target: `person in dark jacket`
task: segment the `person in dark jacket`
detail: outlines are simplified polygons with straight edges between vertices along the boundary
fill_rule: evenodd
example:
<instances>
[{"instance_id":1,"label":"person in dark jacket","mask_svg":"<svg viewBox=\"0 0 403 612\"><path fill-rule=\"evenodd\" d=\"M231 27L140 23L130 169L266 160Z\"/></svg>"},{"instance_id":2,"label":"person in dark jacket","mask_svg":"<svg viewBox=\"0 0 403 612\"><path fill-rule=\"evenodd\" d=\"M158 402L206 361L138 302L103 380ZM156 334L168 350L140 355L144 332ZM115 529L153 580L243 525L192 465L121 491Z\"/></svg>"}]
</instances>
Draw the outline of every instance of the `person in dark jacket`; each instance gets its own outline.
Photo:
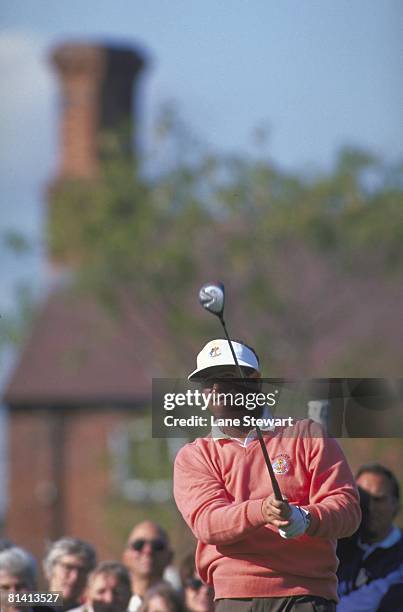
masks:
<instances>
[{"instance_id":1,"label":"person in dark jacket","mask_svg":"<svg viewBox=\"0 0 403 612\"><path fill-rule=\"evenodd\" d=\"M399 511L400 489L396 476L387 467L374 463L361 466L355 478L360 491L363 518L360 528L354 536L339 541L337 552L340 562L338 572L340 601L337 608L338 612L378 612L403 611L403 533L393 522Z\"/></svg>"}]
</instances>

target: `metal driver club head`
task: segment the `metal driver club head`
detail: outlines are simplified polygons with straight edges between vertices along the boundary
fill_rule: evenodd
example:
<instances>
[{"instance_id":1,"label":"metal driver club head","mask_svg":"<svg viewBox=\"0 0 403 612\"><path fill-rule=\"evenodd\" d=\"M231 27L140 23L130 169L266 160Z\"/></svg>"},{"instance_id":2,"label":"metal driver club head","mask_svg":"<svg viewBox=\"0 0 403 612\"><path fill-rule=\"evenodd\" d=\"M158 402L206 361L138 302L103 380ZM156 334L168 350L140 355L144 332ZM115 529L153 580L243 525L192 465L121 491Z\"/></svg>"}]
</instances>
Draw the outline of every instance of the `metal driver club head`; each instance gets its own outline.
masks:
<instances>
[{"instance_id":1,"label":"metal driver club head","mask_svg":"<svg viewBox=\"0 0 403 612\"><path fill-rule=\"evenodd\" d=\"M211 313L219 317L222 326L234 360L234 364L239 372L239 378L243 379L244 375L241 369L229 335L226 326L223 315L224 310L225 292L223 283L207 283L200 288L199 295L199 301L202 306ZM275 498L281 501L283 500L281 492L273 470L260 428L256 425L256 431L261 448L271 481Z\"/></svg>"},{"instance_id":2,"label":"metal driver club head","mask_svg":"<svg viewBox=\"0 0 403 612\"><path fill-rule=\"evenodd\" d=\"M221 283L209 283L202 286L199 292L199 301L202 306L211 313L221 318L223 316L225 296L224 285Z\"/></svg>"},{"instance_id":3,"label":"metal driver club head","mask_svg":"<svg viewBox=\"0 0 403 612\"><path fill-rule=\"evenodd\" d=\"M222 326L232 354L234 361L239 373L239 378L244 378L240 367L230 338L226 326L223 315L224 309L225 293L224 284L220 282L218 283L208 283L202 286L199 292L199 301L202 306L211 313L219 317Z\"/></svg>"}]
</instances>

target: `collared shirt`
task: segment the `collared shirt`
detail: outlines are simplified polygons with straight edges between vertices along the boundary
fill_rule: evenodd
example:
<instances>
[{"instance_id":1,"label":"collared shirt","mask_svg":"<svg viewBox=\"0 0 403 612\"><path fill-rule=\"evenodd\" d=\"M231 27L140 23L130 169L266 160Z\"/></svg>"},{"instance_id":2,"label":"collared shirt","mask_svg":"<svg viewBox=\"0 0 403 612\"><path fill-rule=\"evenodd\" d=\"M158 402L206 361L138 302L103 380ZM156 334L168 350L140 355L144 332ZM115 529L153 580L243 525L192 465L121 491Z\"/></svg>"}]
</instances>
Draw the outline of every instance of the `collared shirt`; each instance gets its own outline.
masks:
<instances>
[{"instance_id":1,"label":"collared shirt","mask_svg":"<svg viewBox=\"0 0 403 612\"><path fill-rule=\"evenodd\" d=\"M358 545L364 552L363 559L365 559L370 555L378 548L388 549L395 545L399 541L401 537L401 533L399 528L394 525L389 534L382 540L373 544L369 544L363 543L359 538Z\"/></svg>"},{"instance_id":2,"label":"collared shirt","mask_svg":"<svg viewBox=\"0 0 403 612\"><path fill-rule=\"evenodd\" d=\"M223 432L221 428L217 425L213 425L211 431L211 435L214 441L222 439L230 439L236 441L240 444L245 447L257 438L256 427L250 430L245 438L240 438L231 436ZM264 408L261 418L266 419L273 418L273 416L269 409L267 405ZM273 425L259 427L263 431L275 431L275 426Z\"/></svg>"},{"instance_id":3,"label":"collared shirt","mask_svg":"<svg viewBox=\"0 0 403 612\"><path fill-rule=\"evenodd\" d=\"M139 595L135 594L133 594L129 602L128 609L129 612L135 612L141 607L143 600Z\"/></svg>"},{"instance_id":4,"label":"collared shirt","mask_svg":"<svg viewBox=\"0 0 403 612\"><path fill-rule=\"evenodd\" d=\"M84 603L77 607L69 610L68 612L93 612L93 607L88 604Z\"/></svg>"},{"instance_id":5,"label":"collared shirt","mask_svg":"<svg viewBox=\"0 0 403 612\"><path fill-rule=\"evenodd\" d=\"M349 539L339 541L337 554L340 560L340 564L338 569L340 602L337 610L341 612L387 612L400 609L397 603L403 601L403 538L401 530L394 525L389 534L379 542L368 544L364 543L360 540Z\"/></svg>"}]
</instances>

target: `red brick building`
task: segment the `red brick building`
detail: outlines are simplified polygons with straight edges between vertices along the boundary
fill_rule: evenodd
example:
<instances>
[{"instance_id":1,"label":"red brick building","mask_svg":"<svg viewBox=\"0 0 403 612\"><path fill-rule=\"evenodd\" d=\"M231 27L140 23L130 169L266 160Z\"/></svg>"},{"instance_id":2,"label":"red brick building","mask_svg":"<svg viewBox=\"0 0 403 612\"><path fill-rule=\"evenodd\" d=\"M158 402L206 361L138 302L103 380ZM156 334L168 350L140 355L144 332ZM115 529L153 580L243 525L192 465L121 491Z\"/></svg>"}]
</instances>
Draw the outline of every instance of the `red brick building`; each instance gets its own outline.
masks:
<instances>
[{"instance_id":1,"label":"red brick building","mask_svg":"<svg viewBox=\"0 0 403 612\"><path fill-rule=\"evenodd\" d=\"M166 501L170 495L170 484L167 470L154 481L145 481L141 474L141 459L137 463L140 472L131 474L128 467L133 445L138 452L147 435L148 420L142 420L150 400L152 376L164 373L161 356L169 345L169 336L164 328L163 317L156 306L148 306L146 315L131 302L124 306L119 320L108 317L94 299L77 295L59 284L44 301L5 394L10 416L9 467L9 504L6 519L6 535L41 558L48 542L68 533L95 543L101 558L116 557L120 553L119 526L113 525L109 516L108 500L115 495L131 502ZM104 133L131 123L131 134L135 133L138 78L145 64L141 54L134 50L81 44L68 44L57 48L51 56L61 83L60 136L61 141L59 171L49 190L49 208L51 213L53 196L66 179L86 179L96 181L100 171L100 141ZM56 260L50 253L49 262L57 279L70 262ZM153 447L147 438L147 452L173 453L174 448ZM166 456L160 462L167 466Z\"/></svg>"}]
</instances>

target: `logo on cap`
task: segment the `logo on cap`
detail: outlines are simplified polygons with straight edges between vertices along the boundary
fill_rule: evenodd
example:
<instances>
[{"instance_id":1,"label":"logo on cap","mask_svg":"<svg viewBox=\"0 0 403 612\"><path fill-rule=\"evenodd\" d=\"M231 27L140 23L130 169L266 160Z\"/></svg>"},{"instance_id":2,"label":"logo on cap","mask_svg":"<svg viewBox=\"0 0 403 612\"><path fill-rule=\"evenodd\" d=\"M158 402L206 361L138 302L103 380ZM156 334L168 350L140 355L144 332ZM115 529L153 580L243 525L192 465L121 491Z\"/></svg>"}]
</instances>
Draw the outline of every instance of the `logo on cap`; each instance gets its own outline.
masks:
<instances>
[{"instance_id":1,"label":"logo on cap","mask_svg":"<svg viewBox=\"0 0 403 612\"><path fill-rule=\"evenodd\" d=\"M213 346L209 352L209 356L213 358L213 357L217 357L217 356L221 355L221 350L219 346Z\"/></svg>"}]
</instances>

